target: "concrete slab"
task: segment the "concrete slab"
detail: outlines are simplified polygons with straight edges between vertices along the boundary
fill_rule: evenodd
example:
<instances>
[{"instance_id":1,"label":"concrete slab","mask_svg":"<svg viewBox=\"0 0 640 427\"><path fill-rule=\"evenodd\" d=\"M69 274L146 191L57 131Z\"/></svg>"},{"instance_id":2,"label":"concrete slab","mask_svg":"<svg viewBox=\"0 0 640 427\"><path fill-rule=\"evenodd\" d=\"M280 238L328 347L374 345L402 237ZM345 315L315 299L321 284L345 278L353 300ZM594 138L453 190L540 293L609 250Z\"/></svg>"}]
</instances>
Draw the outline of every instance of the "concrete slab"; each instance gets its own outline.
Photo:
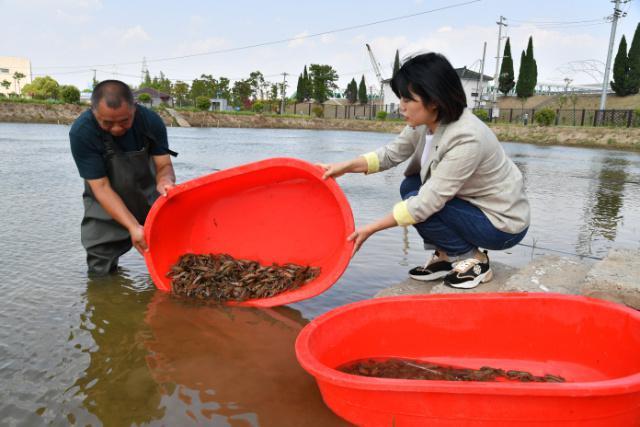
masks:
<instances>
[{"instance_id":1,"label":"concrete slab","mask_svg":"<svg viewBox=\"0 0 640 427\"><path fill-rule=\"evenodd\" d=\"M595 264L589 272L581 289L583 295L607 300L624 304L636 309L640 309L640 250L611 250L605 259Z\"/></svg>"},{"instance_id":2,"label":"concrete slab","mask_svg":"<svg viewBox=\"0 0 640 427\"><path fill-rule=\"evenodd\" d=\"M501 292L551 292L567 294L580 294L582 286L592 264L575 258L563 257L552 255L545 255L532 260L531 263L519 270L516 274L512 275L500 289Z\"/></svg>"},{"instance_id":3,"label":"concrete slab","mask_svg":"<svg viewBox=\"0 0 640 427\"><path fill-rule=\"evenodd\" d=\"M181 116L176 110L170 108L166 108L167 112L174 118L180 127L191 127L191 126L188 121Z\"/></svg>"}]
</instances>

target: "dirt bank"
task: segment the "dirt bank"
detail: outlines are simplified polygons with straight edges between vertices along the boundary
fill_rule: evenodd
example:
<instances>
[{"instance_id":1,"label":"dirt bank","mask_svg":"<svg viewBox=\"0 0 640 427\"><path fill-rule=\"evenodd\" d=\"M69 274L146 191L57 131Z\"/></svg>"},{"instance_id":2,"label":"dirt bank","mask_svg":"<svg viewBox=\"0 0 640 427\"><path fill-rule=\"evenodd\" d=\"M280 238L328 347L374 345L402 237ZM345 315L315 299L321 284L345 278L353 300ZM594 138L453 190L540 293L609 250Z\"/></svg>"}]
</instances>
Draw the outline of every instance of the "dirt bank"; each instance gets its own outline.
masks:
<instances>
[{"instance_id":1,"label":"dirt bank","mask_svg":"<svg viewBox=\"0 0 640 427\"><path fill-rule=\"evenodd\" d=\"M500 141L509 141L531 143L541 145L561 145L632 150L640 151L640 128L618 128L566 127L554 126L550 127L509 125L496 124L491 126Z\"/></svg>"},{"instance_id":2,"label":"dirt bank","mask_svg":"<svg viewBox=\"0 0 640 427\"><path fill-rule=\"evenodd\" d=\"M567 145L636 150L640 151L640 128L602 128L580 127L546 127L496 124L491 126L501 141L523 142L544 145ZM210 112L199 112L182 111L178 112L193 126L198 127L298 129L367 131L392 133L399 133L405 125L400 122L359 120L323 119L304 117L284 117L257 115L244 115L222 114ZM0 122L70 124L87 106L65 104L61 105L35 104L0 102ZM168 127L176 125L172 117L164 111L159 112Z\"/></svg>"},{"instance_id":3,"label":"dirt bank","mask_svg":"<svg viewBox=\"0 0 640 427\"><path fill-rule=\"evenodd\" d=\"M285 117L257 115L241 115L180 111L179 113L194 127L218 127L241 128L311 129L322 130L340 130L386 132L393 133L398 132L404 127L404 123L388 121L355 120L310 118L306 116L298 117Z\"/></svg>"},{"instance_id":4,"label":"dirt bank","mask_svg":"<svg viewBox=\"0 0 640 427\"><path fill-rule=\"evenodd\" d=\"M69 124L73 122L81 112L87 109L87 106L71 104L64 104L60 105L54 104L36 104L5 102L0 102L0 122L27 123Z\"/></svg>"}]
</instances>

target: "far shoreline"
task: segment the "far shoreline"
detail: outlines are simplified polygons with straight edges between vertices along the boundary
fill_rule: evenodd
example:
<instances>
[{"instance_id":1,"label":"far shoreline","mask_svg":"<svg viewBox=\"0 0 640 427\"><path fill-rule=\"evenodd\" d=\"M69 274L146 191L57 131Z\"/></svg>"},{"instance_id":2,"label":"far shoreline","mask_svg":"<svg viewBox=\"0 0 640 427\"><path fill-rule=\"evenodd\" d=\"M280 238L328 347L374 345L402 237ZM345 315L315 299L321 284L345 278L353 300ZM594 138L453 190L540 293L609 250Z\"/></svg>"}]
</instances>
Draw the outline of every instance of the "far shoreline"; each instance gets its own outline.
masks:
<instances>
[{"instance_id":1,"label":"far shoreline","mask_svg":"<svg viewBox=\"0 0 640 427\"><path fill-rule=\"evenodd\" d=\"M613 149L640 152L640 128L588 127L553 126L546 127L531 125L491 123L490 126L500 141L526 143L541 146L560 146ZM305 116L282 116L262 114L241 114L179 110L179 114L193 127L245 128L325 130L374 132L396 134L404 128L405 124L400 121L332 119L317 118ZM72 104L39 104L0 102L0 122L15 123L71 124L79 114L86 110L88 106ZM169 113L160 108L159 113L168 127L177 127L177 122Z\"/></svg>"}]
</instances>

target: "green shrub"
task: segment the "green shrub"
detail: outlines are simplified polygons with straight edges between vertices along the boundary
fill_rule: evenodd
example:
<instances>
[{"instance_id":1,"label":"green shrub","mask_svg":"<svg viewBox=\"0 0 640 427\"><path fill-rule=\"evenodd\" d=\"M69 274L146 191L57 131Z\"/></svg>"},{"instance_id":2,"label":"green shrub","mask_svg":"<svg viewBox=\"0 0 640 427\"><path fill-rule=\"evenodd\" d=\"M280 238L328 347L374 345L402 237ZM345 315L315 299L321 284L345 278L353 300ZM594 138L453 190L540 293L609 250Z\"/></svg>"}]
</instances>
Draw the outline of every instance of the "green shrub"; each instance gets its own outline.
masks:
<instances>
[{"instance_id":1,"label":"green shrub","mask_svg":"<svg viewBox=\"0 0 640 427\"><path fill-rule=\"evenodd\" d=\"M152 99L150 95L147 93L142 93L140 94L139 94L137 99L140 103L147 104L151 103Z\"/></svg>"},{"instance_id":2,"label":"green shrub","mask_svg":"<svg viewBox=\"0 0 640 427\"><path fill-rule=\"evenodd\" d=\"M322 106L316 106L312 108L312 113L313 111L314 116L318 118L323 117L324 111L324 110Z\"/></svg>"},{"instance_id":3,"label":"green shrub","mask_svg":"<svg viewBox=\"0 0 640 427\"><path fill-rule=\"evenodd\" d=\"M252 110L257 113L262 113L264 110L264 104L260 101L255 101L252 106Z\"/></svg>"},{"instance_id":4,"label":"green shrub","mask_svg":"<svg viewBox=\"0 0 640 427\"><path fill-rule=\"evenodd\" d=\"M197 109L202 110L208 110L211 104L210 100L208 97L204 96L200 96L196 98L196 105Z\"/></svg>"},{"instance_id":5,"label":"green shrub","mask_svg":"<svg viewBox=\"0 0 640 427\"><path fill-rule=\"evenodd\" d=\"M489 115L487 111L483 109L476 109L478 110L474 110L473 112L476 116L477 117L484 122L487 122L489 119Z\"/></svg>"},{"instance_id":6,"label":"green shrub","mask_svg":"<svg viewBox=\"0 0 640 427\"><path fill-rule=\"evenodd\" d=\"M385 111L378 111L376 114L376 118L383 121L386 120L388 113Z\"/></svg>"},{"instance_id":7,"label":"green shrub","mask_svg":"<svg viewBox=\"0 0 640 427\"><path fill-rule=\"evenodd\" d=\"M65 85L60 88L60 99L66 103L77 103L80 99L80 93L79 89L72 85Z\"/></svg>"},{"instance_id":8,"label":"green shrub","mask_svg":"<svg viewBox=\"0 0 640 427\"><path fill-rule=\"evenodd\" d=\"M556 115L555 110L547 108L543 108L535 112L534 119L536 123L542 126L549 126L554 123Z\"/></svg>"},{"instance_id":9,"label":"green shrub","mask_svg":"<svg viewBox=\"0 0 640 427\"><path fill-rule=\"evenodd\" d=\"M49 98L58 98L60 86L58 82L49 76L43 77L36 77L31 83L27 84L22 87L22 93L31 97L34 99L38 99L43 100Z\"/></svg>"}]
</instances>

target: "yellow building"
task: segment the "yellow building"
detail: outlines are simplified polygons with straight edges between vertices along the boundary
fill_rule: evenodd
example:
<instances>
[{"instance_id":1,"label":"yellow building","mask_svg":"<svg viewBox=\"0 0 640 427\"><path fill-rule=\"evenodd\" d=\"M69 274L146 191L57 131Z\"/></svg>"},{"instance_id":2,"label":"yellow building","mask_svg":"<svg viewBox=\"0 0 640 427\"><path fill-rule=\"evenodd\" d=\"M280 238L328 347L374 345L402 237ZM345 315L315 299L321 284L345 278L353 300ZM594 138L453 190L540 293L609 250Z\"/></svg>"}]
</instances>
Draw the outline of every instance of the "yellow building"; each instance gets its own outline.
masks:
<instances>
[{"instance_id":1,"label":"yellow building","mask_svg":"<svg viewBox=\"0 0 640 427\"><path fill-rule=\"evenodd\" d=\"M21 88L25 85L32 82L31 62L25 58L0 56L0 93L6 94L11 93L21 94ZM17 72L22 74L25 76L19 80L14 79L13 74ZM7 80L10 84L8 90L2 83Z\"/></svg>"}]
</instances>

